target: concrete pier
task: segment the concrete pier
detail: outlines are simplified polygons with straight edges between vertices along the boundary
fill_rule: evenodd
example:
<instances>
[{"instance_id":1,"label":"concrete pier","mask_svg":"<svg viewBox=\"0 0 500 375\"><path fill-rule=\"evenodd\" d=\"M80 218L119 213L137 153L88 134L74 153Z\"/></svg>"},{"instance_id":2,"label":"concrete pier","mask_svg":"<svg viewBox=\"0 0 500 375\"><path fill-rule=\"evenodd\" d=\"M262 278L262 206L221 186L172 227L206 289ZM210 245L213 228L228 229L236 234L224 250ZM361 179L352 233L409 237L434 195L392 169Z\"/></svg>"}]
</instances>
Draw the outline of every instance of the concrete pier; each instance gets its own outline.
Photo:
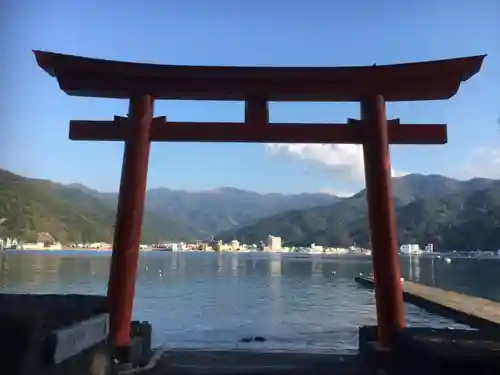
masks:
<instances>
[{"instance_id":1,"label":"concrete pier","mask_svg":"<svg viewBox=\"0 0 500 375\"><path fill-rule=\"evenodd\" d=\"M480 329L498 333L500 336L500 303L481 298L475 297L411 282L403 281L403 297L405 301L435 314L448 318L476 329ZM366 277L355 277L356 282L368 288L373 288L374 284L373 279Z\"/></svg>"}]
</instances>

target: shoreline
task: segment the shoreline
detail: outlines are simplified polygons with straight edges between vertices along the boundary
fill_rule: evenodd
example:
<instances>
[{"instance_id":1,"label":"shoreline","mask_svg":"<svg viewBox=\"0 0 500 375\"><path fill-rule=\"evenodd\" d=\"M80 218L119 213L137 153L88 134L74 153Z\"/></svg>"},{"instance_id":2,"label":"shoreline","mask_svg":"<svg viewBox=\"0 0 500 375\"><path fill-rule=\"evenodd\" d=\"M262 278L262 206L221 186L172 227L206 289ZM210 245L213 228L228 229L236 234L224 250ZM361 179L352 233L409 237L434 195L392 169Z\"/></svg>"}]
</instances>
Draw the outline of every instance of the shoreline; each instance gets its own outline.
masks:
<instances>
[{"instance_id":1,"label":"shoreline","mask_svg":"<svg viewBox=\"0 0 500 375\"><path fill-rule=\"evenodd\" d=\"M157 253L161 252L174 253L197 253L232 254L236 255L241 254L265 254L273 256L323 258L334 258L355 257L364 258L371 261L372 257L366 254L360 253L311 253L289 252L251 251L222 251L218 252L212 251L178 251L174 252L165 250L161 248L148 248L139 250L140 253ZM420 259L433 259L437 261L442 261L446 258L458 261L481 261L500 262L500 256L496 255L473 256L469 256L461 254L447 253L439 253L434 253L413 255L411 254L399 254L399 258L409 258L417 260ZM55 249L45 248L25 248L23 249L3 249L0 253L14 252L19 253L23 252L38 253L49 253L64 252L68 253L72 252L79 253L113 253L111 248L90 249L88 248L59 248Z\"/></svg>"}]
</instances>

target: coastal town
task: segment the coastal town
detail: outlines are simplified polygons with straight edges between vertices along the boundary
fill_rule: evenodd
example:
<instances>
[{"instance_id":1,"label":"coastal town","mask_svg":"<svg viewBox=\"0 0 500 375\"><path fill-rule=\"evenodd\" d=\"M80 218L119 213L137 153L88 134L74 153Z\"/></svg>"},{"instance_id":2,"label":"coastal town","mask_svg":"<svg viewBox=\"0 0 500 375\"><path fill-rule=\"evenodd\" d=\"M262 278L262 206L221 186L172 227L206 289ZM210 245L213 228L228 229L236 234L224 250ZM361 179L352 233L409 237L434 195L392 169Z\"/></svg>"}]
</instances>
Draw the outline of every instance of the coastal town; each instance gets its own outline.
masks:
<instances>
[{"instance_id":1,"label":"coastal town","mask_svg":"<svg viewBox=\"0 0 500 375\"><path fill-rule=\"evenodd\" d=\"M217 240L213 237L207 241L199 241L192 243L177 242L158 244L140 244L139 251L146 251L190 252L258 252L291 253L330 254L356 254L371 255L371 250L363 248L354 243L352 246L346 247L323 246L313 243L308 246L283 246L284 241L281 237L268 234L266 242L262 241L257 244L249 244L241 243L237 240L233 240L225 243L221 240ZM110 251L112 248L112 244L105 242L81 243L63 244L57 241L40 241L32 243L26 242L20 239L12 238L0 238L0 249L11 250L46 250L44 251L67 250ZM422 250L418 244L405 244L400 247L399 251L403 254L408 254L433 253L433 244L427 244Z\"/></svg>"},{"instance_id":2,"label":"coastal town","mask_svg":"<svg viewBox=\"0 0 500 375\"><path fill-rule=\"evenodd\" d=\"M238 253L255 253L262 252L266 253L283 254L340 255L352 255L371 256L371 250L359 246L355 243L349 247L331 246L323 246L313 243L308 246L283 246L284 240L280 237L269 234L266 241L261 241L257 244L246 244L236 240L225 242L212 238L207 241L197 241L193 243L173 242L158 244L140 244L139 251L144 252L189 252ZM0 250L10 251L64 251L111 252L112 244L105 242L63 244L57 241L49 242L38 241L30 243L19 239L6 237L8 238L0 238ZM467 258L498 259L500 255L500 249L493 251L482 251L477 249L473 251L457 251L453 250L445 251L449 256L444 257L445 262L449 262L453 258ZM417 244L404 244L399 247L399 254L409 256L433 255L439 258L442 252L435 252L433 243L428 243L422 248Z\"/></svg>"},{"instance_id":3,"label":"coastal town","mask_svg":"<svg viewBox=\"0 0 500 375\"><path fill-rule=\"evenodd\" d=\"M344 254L355 253L371 255L371 250L362 248L355 244L347 248L341 247L327 247L314 244L314 243L307 247L283 246L283 241L281 237L270 235L267 237L267 241L262 241L258 244L245 244L235 240L225 243L221 240L217 240L213 238L207 241L198 241L194 243L175 242L158 244L141 244L139 249L142 251L159 251L182 252L196 251L211 252L275 252L284 253L293 252L316 253ZM79 243L63 244L57 241L40 241L31 243L25 242L21 239L11 238L0 238L0 249L37 250L79 250L102 251L108 251L112 249L112 244L105 242Z\"/></svg>"}]
</instances>

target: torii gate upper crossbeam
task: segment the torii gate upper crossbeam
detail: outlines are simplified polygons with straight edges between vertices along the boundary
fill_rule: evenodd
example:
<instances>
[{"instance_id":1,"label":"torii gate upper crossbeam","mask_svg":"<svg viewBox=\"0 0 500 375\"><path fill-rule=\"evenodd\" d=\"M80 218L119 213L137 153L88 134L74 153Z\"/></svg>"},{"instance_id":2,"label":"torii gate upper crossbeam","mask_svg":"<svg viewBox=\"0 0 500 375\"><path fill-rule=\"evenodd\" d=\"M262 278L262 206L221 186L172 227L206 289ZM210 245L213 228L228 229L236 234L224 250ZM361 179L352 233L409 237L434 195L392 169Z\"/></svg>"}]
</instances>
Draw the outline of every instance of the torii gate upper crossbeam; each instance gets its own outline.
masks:
<instances>
[{"instance_id":1,"label":"torii gate upper crossbeam","mask_svg":"<svg viewBox=\"0 0 500 375\"><path fill-rule=\"evenodd\" d=\"M157 117L152 120L150 142L245 142L268 143L336 143L361 144L368 140L369 134L361 120L350 120L345 124L317 124L289 123L277 124L255 123L167 122L165 117ZM71 120L69 139L77 141L125 141L128 136L128 118L115 116L114 121L93 121ZM447 129L445 124L400 124L399 119L388 120L389 132L389 144L445 144L447 140Z\"/></svg>"}]
</instances>

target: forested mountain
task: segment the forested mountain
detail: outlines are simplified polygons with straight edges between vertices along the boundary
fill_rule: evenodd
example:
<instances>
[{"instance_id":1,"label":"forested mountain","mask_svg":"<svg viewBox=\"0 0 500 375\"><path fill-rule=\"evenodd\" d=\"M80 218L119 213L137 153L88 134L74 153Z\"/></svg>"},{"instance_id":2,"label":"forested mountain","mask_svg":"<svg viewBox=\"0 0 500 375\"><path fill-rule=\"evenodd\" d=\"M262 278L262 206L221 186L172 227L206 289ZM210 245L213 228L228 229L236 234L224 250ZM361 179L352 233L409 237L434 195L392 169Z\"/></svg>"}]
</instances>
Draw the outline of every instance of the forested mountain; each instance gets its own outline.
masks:
<instances>
[{"instance_id":1,"label":"forested mountain","mask_svg":"<svg viewBox=\"0 0 500 375\"><path fill-rule=\"evenodd\" d=\"M159 188L147 190L145 211L164 217L171 218L184 225L192 228L203 237L211 236L226 230L235 228L265 217L289 210L328 205L339 201L342 199L333 195L316 193L288 195L274 193L270 194L264 194L227 187L218 189L196 192ZM100 193L78 184L79 188L99 198L108 202L114 207L117 201L117 193Z\"/></svg>"},{"instance_id":2,"label":"forested mountain","mask_svg":"<svg viewBox=\"0 0 500 375\"><path fill-rule=\"evenodd\" d=\"M293 209L300 209L326 205L341 201L338 197L327 194L299 194L293 195L275 194L263 194L227 187L210 191L196 192L176 191L162 188L149 190L147 196L146 205L148 212L174 217L182 223L187 223L206 235L214 235L222 231L237 227L265 217Z\"/></svg>"},{"instance_id":3,"label":"forested mountain","mask_svg":"<svg viewBox=\"0 0 500 375\"><path fill-rule=\"evenodd\" d=\"M440 176L409 175L395 180L394 185L398 235L400 243L434 243L439 249L500 249L500 181L484 179L475 179L467 181L459 181ZM369 245L369 235L365 191L361 192L334 205L302 210L296 210L269 217L237 230L221 233L220 237L226 240L235 238L247 243L255 243L266 238L269 233L280 236L290 245L308 245L314 242L318 244L347 246L355 242L365 245Z\"/></svg>"},{"instance_id":4,"label":"forested mountain","mask_svg":"<svg viewBox=\"0 0 500 375\"><path fill-rule=\"evenodd\" d=\"M111 241L117 202L117 193L103 193L80 184L64 185L45 180L32 179L23 177L4 170L0 170L0 217L7 218L0 235L20 237L27 241L34 241L40 232L48 232L61 242ZM204 239L223 230L235 227L263 217L295 208L311 207L333 203L341 199L327 194L300 194L296 195L262 194L231 188L223 188L211 191L199 192L178 191L161 188L149 190L147 194L142 236L144 241L156 243L160 241Z\"/></svg>"},{"instance_id":5,"label":"forested mountain","mask_svg":"<svg viewBox=\"0 0 500 375\"><path fill-rule=\"evenodd\" d=\"M302 194L296 195L262 194L231 188L222 188L213 191L197 192L176 191L167 189L153 189L148 191L143 227L143 241L153 243L174 240L206 239L210 235L220 233L218 237L227 240L236 238L247 243L255 243L266 238L269 233L282 236L287 244L308 245L313 242L326 245L350 245L354 241L365 245L369 242L365 190L345 199L325 194ZM500 181L481 179L460 181L441 176L408 175L394 180L394 188L399 240L403 243L433 243L439 248L448 249L500 248ZM44 180L26 178L0 169L0 216L7 219L0 227L0 236L22 237L25 241L34 241L40 232L47 232L61 242L112 241L117 194L100 192L78 184L68 186Z\"/></svg>"},{"instance_id":6,"label":"forested mountain","mask_svg":"<svg viewBox=\"0 0 500 375\"><path fill-rule=\"evenodd\" d=\"M75 242L111 241L113 236L113 228L115 220L115 207L78 187L69 187L46 180L30 179L9 172L4 170L0 170L0 216L7 219L0 227L0 235L21 238L26 241L36 241L38 233L43 232L50 233L55 239L64 243ZM196 238L196 232L174 221L167 218L149 213L145 213L142 235L143 240L150 242L155 242L160 239L169 240Z\"/></svg>"}]
</instances>

